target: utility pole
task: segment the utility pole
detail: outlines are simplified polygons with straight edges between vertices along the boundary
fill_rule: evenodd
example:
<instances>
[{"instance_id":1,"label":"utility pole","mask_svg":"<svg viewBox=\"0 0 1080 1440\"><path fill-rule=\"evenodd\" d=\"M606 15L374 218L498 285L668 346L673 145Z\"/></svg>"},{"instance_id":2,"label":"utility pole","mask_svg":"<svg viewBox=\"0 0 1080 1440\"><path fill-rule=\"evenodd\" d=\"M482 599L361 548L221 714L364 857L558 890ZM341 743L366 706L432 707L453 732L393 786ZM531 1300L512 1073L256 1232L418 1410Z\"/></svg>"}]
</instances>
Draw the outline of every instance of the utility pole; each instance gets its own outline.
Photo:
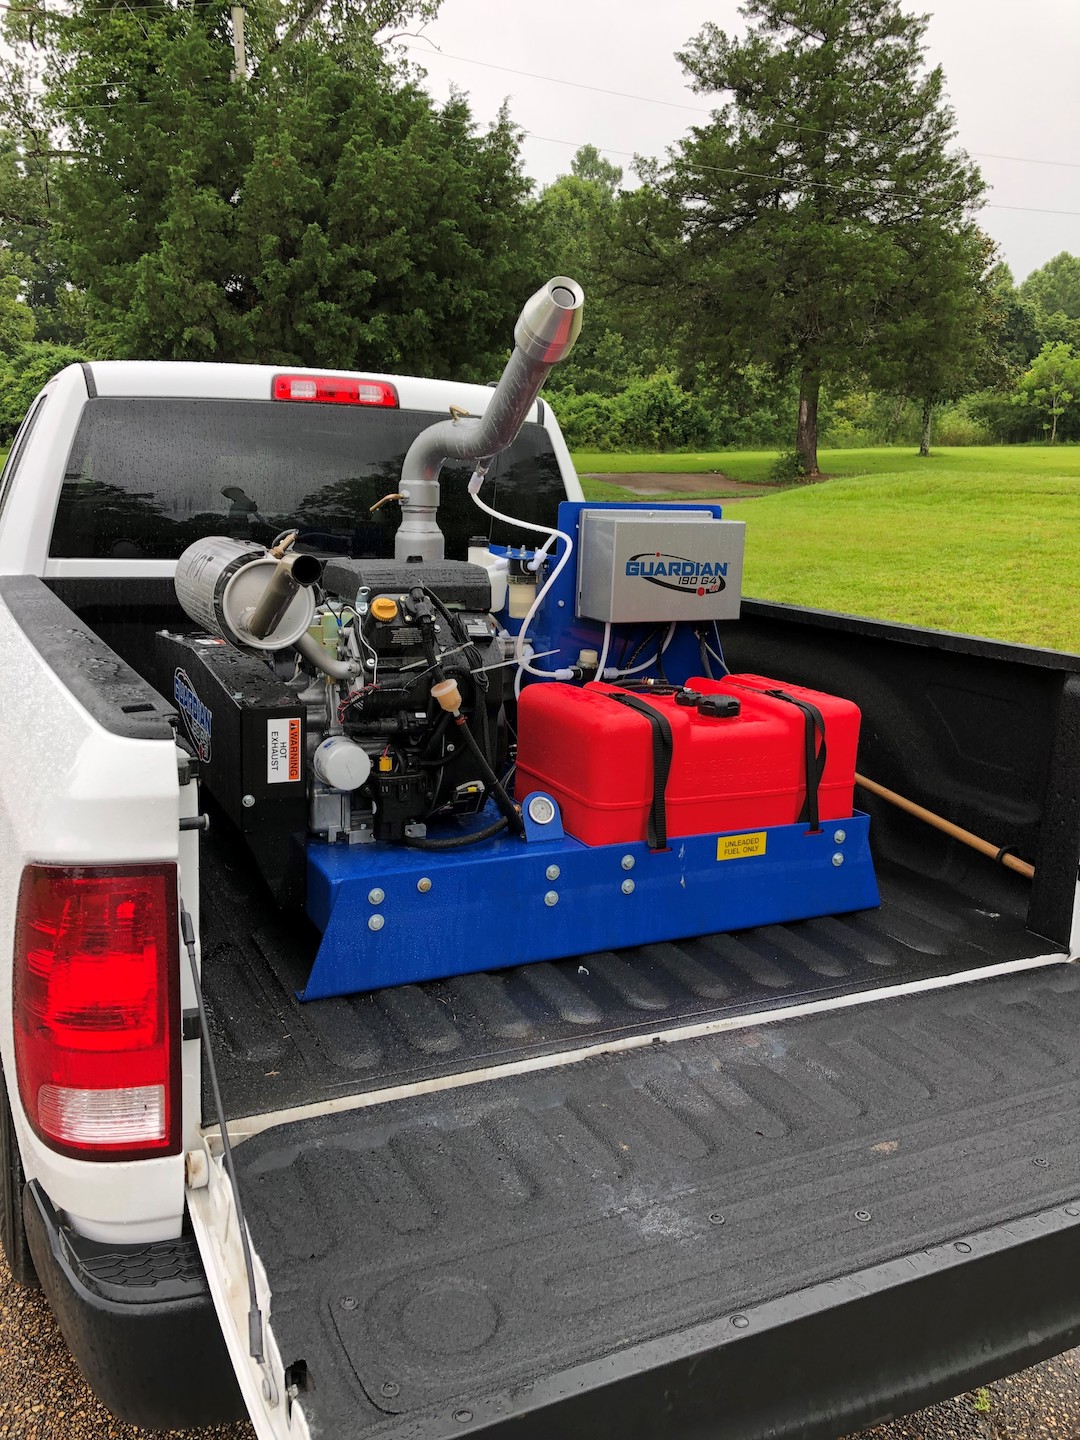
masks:
<instances>
[{"instance_id":1,"label":"utility pole","mask_svg":"<svg viewBox=\"0 0 1080 1440\"><path fill-rule=\"evenodd\" d=\"M234 67L231 77L233 81L246 80L248 75L247 64L247 55L244 28L246 10L243 4L231 4L231 11L234 58Z\"/></svg>"}]
</instances>

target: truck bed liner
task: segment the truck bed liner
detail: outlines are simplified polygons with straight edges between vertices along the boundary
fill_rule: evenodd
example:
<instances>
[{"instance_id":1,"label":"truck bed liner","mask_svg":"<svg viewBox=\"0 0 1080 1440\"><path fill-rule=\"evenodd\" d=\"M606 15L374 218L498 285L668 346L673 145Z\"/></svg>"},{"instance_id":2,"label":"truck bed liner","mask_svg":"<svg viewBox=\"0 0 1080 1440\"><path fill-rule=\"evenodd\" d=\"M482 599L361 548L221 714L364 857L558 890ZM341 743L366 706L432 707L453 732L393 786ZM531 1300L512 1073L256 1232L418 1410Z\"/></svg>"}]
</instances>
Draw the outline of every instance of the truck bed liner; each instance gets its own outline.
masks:
<instances>
[{"instance_id":1,"label":"truck bed liner","mask_svg":"<svg viewBox=\"0 0 1080 1440\"><path fill-rule=\"evenodd\" d=\"M294 996L306 979L319 937L309 922L276 914L249 862L220 825L204 841L202 896L205 935L212 937L203 956L204 984L226 1111L233 1119L591 1044L615 1038L941 975L1048 953L1055 947L1025 931L1022 914L993 910L899 866L878 862L881 909L607 953L302 1004ZM208 1096L204 1095L204 1115L213 1122Z\"/></svg>"},{"instance_id":2,"label":"truck bed liner","mask_svg":"<svg viewBox=\"0 0 1080 1440\"><path fill-rule=\"evenodd\" d=\"M701 1363L686 1391L639 1388L634 1405L608 1409L594 1396L588 1428L508 1424L510 1433L657 1434L657 1418L709 1383L711 1351L760 1336L768 1301L792 1294L794 1310L821 1302L822 1286L902 1256L913 1257L889 1283L915 1276L930 1246L979 1252L981 1231L1073 1200L1079 1191L1080 970L1063 964L839 1011L598 1057L575 1064L268 1129L235 1151L249 1223L274 1296L272 1324L285 1361L306 1360L312 1387L302 1398L315 1436L448 1436L484 1422L520 1420L544 1401L575 1397L695 1351ZM713 1397L712 1424L678 1433L712 1434L726 1407L722 1393ZM890 1339L876 1338L885 1367ZM843 1298L866 1294L864 1279Z\"/></svg>"}]
</instances>

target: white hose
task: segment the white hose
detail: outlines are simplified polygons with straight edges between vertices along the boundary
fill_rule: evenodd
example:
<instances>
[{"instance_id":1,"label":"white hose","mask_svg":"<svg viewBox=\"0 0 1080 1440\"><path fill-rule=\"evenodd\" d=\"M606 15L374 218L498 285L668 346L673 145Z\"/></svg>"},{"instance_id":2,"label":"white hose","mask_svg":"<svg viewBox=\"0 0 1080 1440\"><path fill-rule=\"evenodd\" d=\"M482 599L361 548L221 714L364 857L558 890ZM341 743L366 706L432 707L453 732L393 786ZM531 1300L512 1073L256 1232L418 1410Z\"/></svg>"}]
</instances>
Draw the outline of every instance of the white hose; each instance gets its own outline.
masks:
<instances>
[{"instance_id":1,"label":"white hose","mask_svg":"<svg viewBox=\"0 0 1080 1440\"><path fill-rule=\"evenodd\" d=\"M558 539L563 540L565 548L544 585L538 591L516 637L515 646L515 658L520 668L517 679L516 694L520 688L520 672L526 672L539 678L566 680L572 679L574 672L569 668L546 671L535 669L526 653L526 639L528 630L540 607L572 555L574 544L572 537L556 528L518 519L497 511L485 503L478 493L485 477L481 470L477 469L469 483L468 489L475 505L492 518L517 527L547 536L549 544Z\"/></svg>"},{"instance_id":2,"label":"white hose","mask_svg":"<svg viewBox=\"0 0 1080 1440\"><path fill-rule=\"evenodd\" d=\"M596 674L598 679L603 680L605 676L605 669L610 647L612 635L612 628L611 621L606 621L604 627L604 635L602 647L598 661Z\"/></svg>"},{"instance_id":3,"label":"white hose","mask_svg":"<svg viewBox=\"0 0 1080 1440\"><path fill-rule=\"evenodd\" d=\"M657 653L653 656L628 669L620 670L616 669L604 674L603 670L599 671L605 678L611 678L615 679L634 675L643 671L655 664L668 648L676 630L676 622L671 622L666 635Z\"/></svg>"}]
</instances>

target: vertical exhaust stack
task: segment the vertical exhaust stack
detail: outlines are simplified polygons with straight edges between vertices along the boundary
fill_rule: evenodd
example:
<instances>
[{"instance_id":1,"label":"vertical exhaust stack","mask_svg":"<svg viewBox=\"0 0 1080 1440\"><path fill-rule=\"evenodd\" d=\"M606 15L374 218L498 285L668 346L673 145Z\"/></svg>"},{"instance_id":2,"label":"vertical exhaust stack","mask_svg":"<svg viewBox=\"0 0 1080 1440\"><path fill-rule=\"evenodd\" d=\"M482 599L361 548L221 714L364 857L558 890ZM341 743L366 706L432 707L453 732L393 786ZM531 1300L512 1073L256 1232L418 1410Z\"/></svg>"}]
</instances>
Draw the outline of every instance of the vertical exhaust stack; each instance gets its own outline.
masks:
<instances>
[{"instance_id":1,"label":"vertical exhaust stack","mask_svg":"<svg viewBox=\"0 0 1080 1440\"><path fill-rule=\"evenodd\" d=\"M488 461L514 441L551 368L569 354L580 332L584 299L582 287L569 277L555 276L525 303L514 330L515 348L482 416L457 418L436 423L422 432L412 444L403 461L401 484L401 521L395 540L395 558L400 561L438 562L444 558L445 540L436 520L440 495L439 474L446 459Z\"/></svg>"}]
</instances>

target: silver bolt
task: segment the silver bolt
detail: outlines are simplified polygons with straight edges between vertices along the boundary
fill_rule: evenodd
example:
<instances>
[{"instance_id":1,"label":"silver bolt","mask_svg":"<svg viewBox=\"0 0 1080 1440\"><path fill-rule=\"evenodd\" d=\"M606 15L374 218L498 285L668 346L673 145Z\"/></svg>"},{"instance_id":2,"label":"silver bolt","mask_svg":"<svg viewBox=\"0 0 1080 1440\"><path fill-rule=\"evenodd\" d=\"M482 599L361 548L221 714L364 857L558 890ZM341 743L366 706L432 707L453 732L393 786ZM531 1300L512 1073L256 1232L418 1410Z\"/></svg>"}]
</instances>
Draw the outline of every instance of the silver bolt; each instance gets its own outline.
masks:
<instances>
[{"instance_id":1,"label":"silver bolt","mask_svg":"<svg viewBox=\"0 0 1080 1440\"><path fill-rule=\"evenodd\" d=\"M370 904L374 905L378 905L382 904L385 898L384 890L376 887L370 890L367 897Z\"/></svg>"},{"instance_id":2,"label":"silver bolt","mask_svg":"<svg viewBox=\"0 0 1080 1440\"><path fill-rule=\"evenodd\" d=\"M432 887L432 882L430 878L426 877L423 877L417 881L417 890L421 893L426 893L430 891Z\"/></svg>"},{"instance_id":3,"label":"silver bolt","mask_svg":"<svg viewBox=\"0 0 1080 1440\"><path fill-rule=\"evenodd\" d=\"M842 829L837 829L834 834L834 842L838 845L843 843L846 839L846 832Z\"/></svg>"},{"instance_id":4,"label":"silver bolt","mask_svg":"<svg viewBox=\"0 0 1080 1440\"><path fill-rule=\"evenodd\" d=\"M623 894L628 895L632 894L635 889L635 882L631 879L627 879L622 882L621 890Z\"/></svg>"},{"instance_id":5,"label":"silver bolt","mask_svg":"<svg viewBox=\"0 0 1080 1440\"><path fill-rule=\"evenodd\" d=\"M379 914L374 914L369 917L368 924L368 928L373 931L378 931L383 928L385 921L383 915Z\"/></svg>"},{"instance_id":6,"label":"silver bolt","mask_svg":"<svg viewBox=\"0 0 1080 1440\"><path fill-rule=\"evenodd\" d=\"M556 881L560 876L561 873L559 865L553 864L546 868L546 878L550 881Z\"/></svg>"},{"instance_id":7,"label":"silver bolt","mask_svg":"<svg viewBox=\"0 0 1080 1440\"><path fill-rule=\"evenodd\" d=\"M374 670L376 665L376 661L373 657L366 660L366 665L370 668Z\"/></svg>"},{"instance_id":8,"label":"silver bolt","mask_svg":"<svg viewBox=\"0 0 1080 1440\"><path fill-rule=\"evenodd\" d=\"M625 854L621 860L621 865L623 869L627 871L632 870L635 866L635 857L630 854Z\"/></svg>"},{"instance_id":9,"label":"silver bolt","mask_svg":"<svg viewBox=\"0 0 1080 1440\"><path fill-rule=\"evenodd\" d=\"M834 867L839 867L843 865L844 861L844 857L842 853L838 852L832 856L832 863Z\"/></svg>"},{"instance_id":10,"label":"silver bolt","mask_svg":"<svg viewBox=\"0 0 1080 1440\"><path fill-rule=\"evenodd\" d=\"M544 902L546 906L553 907L558 904L559 898L558 892L554 891L548 891L544 897Z\"/></svg>"},{"instance_id":11,"label":"silver bolt","mask_svg":"<svg viewBox=\"0 0 1080 1440\"><path fill-rule=\"evenodd\" d=\"M242 798L242 804L244 808L252 808L255 804L255 797L250 794L245 794Z\"/></svg>"},{"instance_id":12,"label":"silver bolt","mask_svg":"<svg viewBox=\"0 0 1080 1440\"><path fill-rule=\"evenodd\" d=\"M455 752L456 746L452 743L448 743L445 748L447 754L451 754Z\"/></svg>"}]
</instances>

